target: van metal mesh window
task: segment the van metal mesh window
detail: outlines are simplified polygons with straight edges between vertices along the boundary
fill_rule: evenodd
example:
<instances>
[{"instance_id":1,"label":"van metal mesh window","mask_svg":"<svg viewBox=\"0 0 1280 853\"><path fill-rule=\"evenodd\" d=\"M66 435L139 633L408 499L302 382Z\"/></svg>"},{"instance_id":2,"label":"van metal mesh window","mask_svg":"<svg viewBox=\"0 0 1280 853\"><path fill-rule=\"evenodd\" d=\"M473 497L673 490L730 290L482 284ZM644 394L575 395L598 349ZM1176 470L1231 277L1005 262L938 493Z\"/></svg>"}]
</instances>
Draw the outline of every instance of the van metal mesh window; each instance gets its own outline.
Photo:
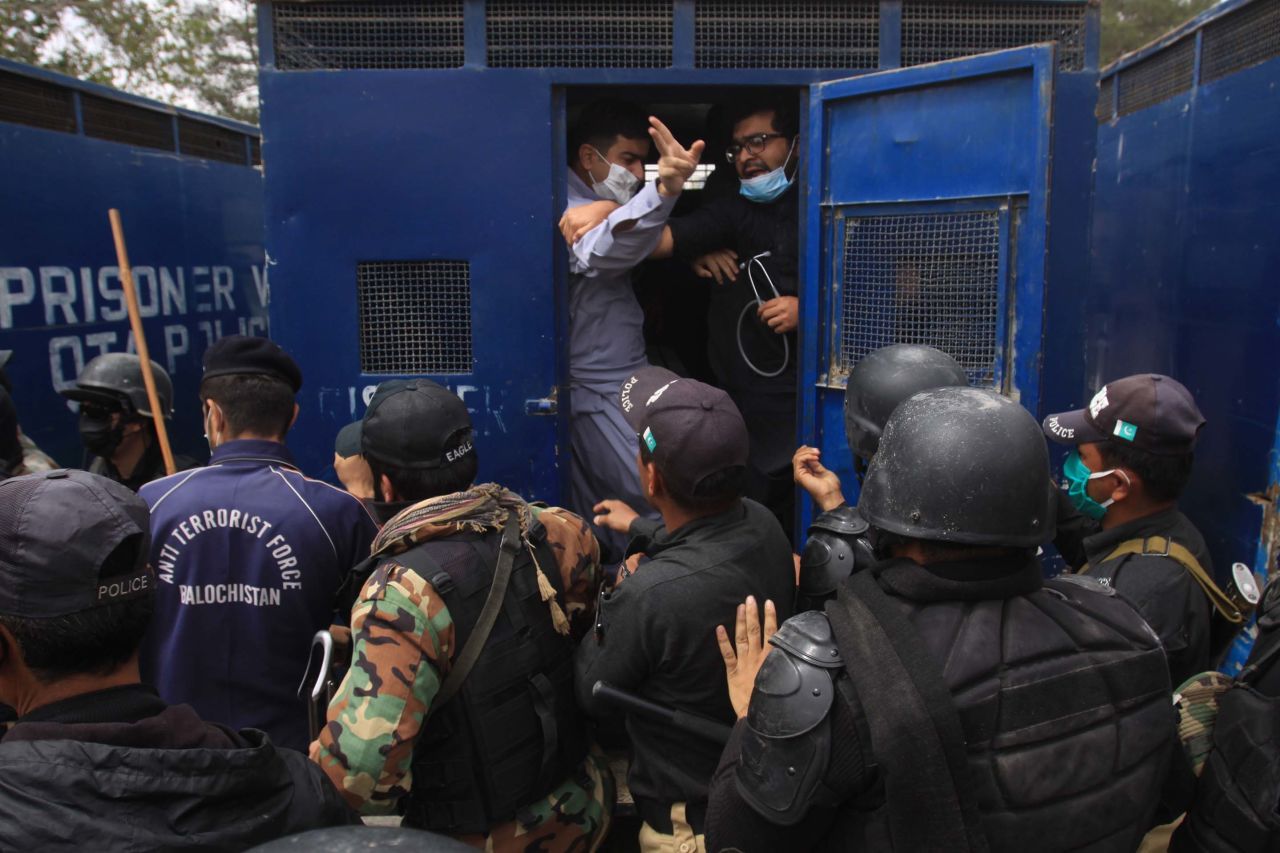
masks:
<instances>
[{"instance_id":1,"label":"van metal mesh window","mask_svg":"<svg viewBox=\"0 0 1280 853\"><path fill-rule=\"evenodd\" d=\"M673 30L672 0L488 0L486 5L487 63L493 67L546 67L585 68L598 67L665 68L671 65Z\"/></svg>"},{"instance_id":2,"label":"van metal mesh window","mask_svg":"<svg viewBox=\"0 0 1280 853\"><path fill-rule=\"evenodd\" d=\"M871 351L897 342L935 346L954 357L966 369L972 383L989 387L994 385L1000 288L1000 220L996 211L856 217L845 220L841 288L841 327L835 370L845 374Z\"/></svg>"},{"instance_id":3,"label":"van metal mesh window","mask_svg":"<svg viewBox=\"0 0 1280 853\"><path fill-rule=\"evenodd\" d=\"M64 87L5 71L0 71L0 121L65 132L75 132L76 126L72 91Z\"/></svg>"},{"instance_id":4,"label":"van metal mesh window","mask_svg":"<svg viewBox=\"0 0 1280 853\"><path fill-rule=\"evenodd\" d=\"M1195 44L1193 36L1189 36L1120 71L1118 83L1117 110L1119 115L1127 115L1169 99L1191 88L1195 57Z\"/></svg>"},{"instance_id":5,"label":"van metal mesh window","mask_svg":"<svg viewBox=\"0 0 1280 853\"><path fill-rule=\"evenodd\" d=\"M1201 64L1201 82L1209 82L1280 55L1280 0L1261 0L1223 16L1205 26L1203 33Z\"/></svg>"},{"instance_id":6,"label":"van metal mesh window","mask_svg":"<svg viewBox=\"0 0 1280 853\"><path fill-rule=\"evenodd\" d=\"M905 0L902 11L902 65L909 66L940 61L1047 41L1057 41L1058 67L1064 71L1082 71L1085 66L1085 21L1087 4L1054 4L1039 2L978 2L935 0L916 2Z\"/></svg>"},{"instance_id":7,"label":"van metal mesh window","mask_svg":"<svg viewBox=\"0 0 1280 853\"><path fill-rule=\"evenodd\" d=\"M470 274L468 262L433 260L405 262L369 262L357 264L361 370L370 374L468 374L473 371Z\"/></svg>"},{"instance_id":8,"label":"van metal mesh window","mask_svg":"<svg viewBox=\"0 0 1280 853\"><path fill-rule=\"evenodd\" d=\"M282 70L337 69L432 69L462 67L464 60L463 3L459 0L425 0L421 2L336 2L272 3L272 20L276 68Z\"/></svg>"},{"instance_id":9,"label":"van metal mesh window","mask_svg":"<svg viewBox=\"0 0 1280 853\"><path fill-rule=\"evenodd\" d=\"M1098 122L1107 122L1113 117L1115 110L1115 77L1106 77L1099 80L1099 94L1095 114Z\"/></svg>"},{"instance_id":10,"label":"van metal mesh window","mask_svg":"<svg viewBox=\"0 0 1280 853\"><path fill-rule=\"evenodd\" d=\"M179 150L181 154L243 165L246 165L246 156L245 135L226 128L180 116L178 120L179 142Z\"/></svg>"},{"instance_id":11,"label":"van metal mesh window","mask_svg":"<svg viewBox=\"0 0 1280 853\"><path fill-rule=\"evenodd\" d=\"M81 107L85 134L91 137L145 147L173 151L175 147L173 120L171 115L118 101L85 94L81 94Z\"/></svg>"},{"instance_id":12,"label":"van metal mesh window","mask_svg":"<svg viewBox=\"0 0 1280 853\"><path fill-rule=\"evenodd\" d=\"M879 0L700 0L695 6L695 68L804 68L867 69L879 67Z\"/></svg>"},{"instance_id":13,"label":"van metal mesh window","mask_svg":"<svg viewBox=\"0 0 1280 853\"><path fill-rule=\"evenodd\" d=\"M252 166L262 166L261 147L261 141L259 137L250 137L250 161Z\"/></svg>"}]
</instances>

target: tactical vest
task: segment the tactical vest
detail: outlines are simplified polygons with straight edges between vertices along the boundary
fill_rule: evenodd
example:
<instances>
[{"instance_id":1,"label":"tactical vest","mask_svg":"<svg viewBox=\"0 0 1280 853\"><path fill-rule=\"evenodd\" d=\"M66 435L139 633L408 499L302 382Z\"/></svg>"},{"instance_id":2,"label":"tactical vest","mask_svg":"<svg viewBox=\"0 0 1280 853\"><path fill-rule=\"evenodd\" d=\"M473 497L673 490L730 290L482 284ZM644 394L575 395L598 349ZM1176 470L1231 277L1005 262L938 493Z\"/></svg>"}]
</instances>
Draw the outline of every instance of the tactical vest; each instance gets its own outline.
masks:
<instances>
[{"instance_id":1,"label":"tactical vest","mask_svg":"<svg viewBox=\"0 0 1280 853\"><path fill-rule=\"evenodd\" d=\"M1235 684L1219 697L1219 709L1213 725L1212 748L1197 786L1195 802L1173 840L1171 851L1209 851L1213 853L1259 853L1280 849L1280 696L1270 696L1256 689L1255 682L1273 667L1280 666L1280 625L1264 638Z\"/></svg>"},{"instance_id":2,"label":"tactical vest","mask_svg":"<svg viewBox=\"0 0 1280 853\"><path fill-rule=\"evenodd\" d=\"M516 819L533 820L519 811L546 795L578 769L587 752L585 724L576 707L573 688L573 643L554 629L547 603L540 598L534 563L527 548L522 548L513 566L510 584L499 616L479 658L454 699L432 712L416 743L412 760L412 786L404 802L404 825L448 834L487 833L493 826ZM415 569L436 589L449 611L455 630L454 654L465 646L486 600L494 574L500 536L496 534L460 534L430 541L394 558L397 563ZM539 565L562 599L564 590L559 565L541 526L535 523L528 540L534 545Z\"/></svg>"},{"instance_id":3,"label":"tactical vest","mask_svg":"<svg viewBox=\"0 0 1280 853\"><path fill-rule=\"evenodd\" d=\"M891 604L916 631L929 657L938 665L963 731L965 777L956 783L975 799L981 825L991 851L1064 850L1132 852L1149 826L1177 738L1166 663L1158 638L1126 601L1092 581L1069 577L1048 581L1042 588L1015 597L974 595L970 600L941 600L936 593L913 600L894 596ZM880 683L867 667L852 675L850 651L837 647L829 625L817 632L810 625L802 642L774 635L774 646L798 645L811 649L804 655L787 652L795 673L776 676L778 688L763 696L758 679L748 723L757 737L744 739L740 790L747 779L769 780L768 797L755 797L755 808L784 825L802 818L795 806L802 795L781 789L785 782L807 777L797 754L815 751L785 742L821 739L823 730L809 704L845 702L869 751L859 791L841 792L815 785L809 803L840 807L823 849L894 850L894 820L924 820L931 803L927 791L913 789L911 770L873 741L866 703L891 701L897 685ZM904 735L925 737L931 731L911 720ZM814 683L819 665L836 690L824 689ZM772 768L768 755L793 755L786 767ZM794 720L791 736L780 731L783 719ZM883 709L891 718L902 713L897 705ZM766 698L779 709L756 708Z\"/></svg>"}]
</instances>

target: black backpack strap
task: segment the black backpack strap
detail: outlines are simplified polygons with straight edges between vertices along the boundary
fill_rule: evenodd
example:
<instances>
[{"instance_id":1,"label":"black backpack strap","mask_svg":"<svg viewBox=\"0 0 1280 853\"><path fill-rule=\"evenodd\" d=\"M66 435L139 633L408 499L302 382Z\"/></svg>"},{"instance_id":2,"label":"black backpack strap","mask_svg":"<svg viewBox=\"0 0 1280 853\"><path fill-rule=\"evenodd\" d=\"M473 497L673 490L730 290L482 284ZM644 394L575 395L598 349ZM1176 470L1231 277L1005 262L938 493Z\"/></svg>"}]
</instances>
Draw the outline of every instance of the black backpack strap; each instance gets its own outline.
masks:
<instances>
[{"instance_id":1,"label":"black backpack strap","mask_svg":"<svg viewBox=\"0 0 1280 853\"><path fill-rule=\"evenodd\" d=\"M522 546L518 513L510 510L503 527L500 547L492 584L485 602L471 634L455 659L452 666L432 704L428 718L447 703L459 691L481 653L492 631L506 596L515 558Z\"/></svg>"},{"instance_id":2,"label":"black backpack strap","mask_svg":"<svg viewBox=\"0 0 1280 853\"><path fill-rule=\"evenodd\" d=\"M875 701L861 703L869 727L875 760L884 773L889 828L895 850L988 851L988 846L967 766L966 741L954 703L940 668L913 627L882 590L871 571L857 573L840 586L836 599L827 603L826 610L844 661L844 667L860 697L875 697Z\"/></svg>"}]
</instances>

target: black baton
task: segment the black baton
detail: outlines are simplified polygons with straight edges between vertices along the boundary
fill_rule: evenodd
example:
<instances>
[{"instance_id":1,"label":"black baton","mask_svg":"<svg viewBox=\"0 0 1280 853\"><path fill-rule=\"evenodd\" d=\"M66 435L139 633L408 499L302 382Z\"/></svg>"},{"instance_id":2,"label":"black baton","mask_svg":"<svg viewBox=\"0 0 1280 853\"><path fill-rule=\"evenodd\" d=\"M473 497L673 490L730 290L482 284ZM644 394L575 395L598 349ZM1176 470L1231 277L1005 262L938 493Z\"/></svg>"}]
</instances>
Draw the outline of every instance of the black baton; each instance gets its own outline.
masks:
<instances>
[{"instance_id":1,"label":"black baton","mask_svg":"<svg viewBox=\"0 0 1280 853\"><path fill-rule=\"evenodd\" d=\"M638 715L662 722L687 733L723 746L728 742L733 729L723 723L701 715L672 708L653 702L630 692L615 687L604 681L597 681L592 688L592 696L597 700Z\"/></svg>"}]
</instances>

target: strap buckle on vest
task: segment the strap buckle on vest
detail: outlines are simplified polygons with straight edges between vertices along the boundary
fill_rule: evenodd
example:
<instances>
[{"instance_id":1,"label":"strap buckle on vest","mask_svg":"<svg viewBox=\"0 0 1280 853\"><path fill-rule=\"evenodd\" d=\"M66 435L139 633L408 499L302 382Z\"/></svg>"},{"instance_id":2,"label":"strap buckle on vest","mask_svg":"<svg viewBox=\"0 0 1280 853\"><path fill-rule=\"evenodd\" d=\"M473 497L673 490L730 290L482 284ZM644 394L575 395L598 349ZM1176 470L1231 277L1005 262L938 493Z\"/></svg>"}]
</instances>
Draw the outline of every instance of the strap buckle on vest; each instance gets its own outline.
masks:
<instances>
[{"instance_id":1,"label":"strap buckle on vest","mask_svg":"<svg viewBox=\"0 0 1280 853\"><path fill-rule=\"evenodd\" d=\"M452 592L455 588L455 584L451 575L447 572L441 570L428 580L431 585L442 598Z\"/></svg>"},{"instance_id":2,"label":"strap buckle on vest","mask_svg":"<svg viewBox=\"0 0 1280 853\"><path fill-rule=\"evenodd\" d=\"M1144 540L1143 545L1143 555L1150 556L1169 557L1173 543L1170 538L1158 536L1153 536Z\"/></svg>"}]
</instances>

